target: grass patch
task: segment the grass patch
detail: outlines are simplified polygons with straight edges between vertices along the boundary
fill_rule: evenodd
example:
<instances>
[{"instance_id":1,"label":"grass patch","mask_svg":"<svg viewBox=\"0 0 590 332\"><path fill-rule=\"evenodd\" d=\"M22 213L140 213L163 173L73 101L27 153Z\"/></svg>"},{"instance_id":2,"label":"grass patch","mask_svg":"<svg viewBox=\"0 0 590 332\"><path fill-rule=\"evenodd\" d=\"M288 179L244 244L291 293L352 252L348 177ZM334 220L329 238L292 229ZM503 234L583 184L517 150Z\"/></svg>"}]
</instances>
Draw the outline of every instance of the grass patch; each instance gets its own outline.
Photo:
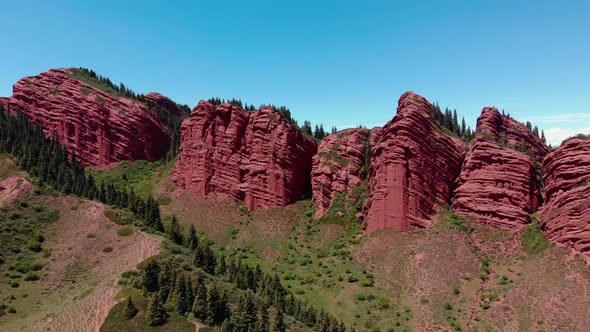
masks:
<instances>
[{"instance_id":1,"label":"grass patch","mask_svg":"<svg viewBox=\"0 0 590 332\"><path fill-rule=\"evenodd\" d=\"M521 238L521 243L524 251L532 255L541 253L551 245L551 244L545 237L538 222L534 221L534 222L527 226L523 232Z\"/></svg>"},{"instance_id":2,"label":"grass patch","mask_svg":"<svg viewBox=\"0 0 590 332\"><path fill-rule=\"evenodd\" d=\"M463 232L470 233L473 231L473 228L469 222L464 218L452 212L448 206L441 208L441 219L449 223L451 227L458 230Z\"/></svg>"},{"instance_id":3,"label":"grass patch","mask_svg":"<svg viewBox=\"0 0 590 332\"><path fill-rule=\"evenodd\" d=\"M102 180L106 183L112 183L116 186L124 188L128 190L133 190L139 197L146 198L153 194L154 188L163 178L169 176L174 165L174 161L167 162L157 161L153 163L141 160L133 162L123 161L116 168L106 171L99 170L88 168L87 170L95 179L99 184ZM165 205L172 202L162 196L159 201L160 204Z\"/></svg>"}]
</instances>

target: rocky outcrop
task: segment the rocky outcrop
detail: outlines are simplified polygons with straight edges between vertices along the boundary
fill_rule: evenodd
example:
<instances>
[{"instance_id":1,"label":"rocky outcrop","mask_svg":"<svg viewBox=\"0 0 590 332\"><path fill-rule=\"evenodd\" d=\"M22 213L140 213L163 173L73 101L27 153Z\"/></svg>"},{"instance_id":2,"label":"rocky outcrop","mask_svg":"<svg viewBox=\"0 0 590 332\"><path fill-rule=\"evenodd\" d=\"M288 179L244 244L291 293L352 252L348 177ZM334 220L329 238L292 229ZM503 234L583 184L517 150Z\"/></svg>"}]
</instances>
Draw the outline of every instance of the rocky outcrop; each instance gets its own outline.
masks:
<instances>
[{"instance_id":1,"label":"rocky outcrop","mask_svg":"<svg viewBox=\"0 0 590 332\"><path fill-rule=\"evenodd\" d=\"M482 111L477 123L477 131L496 141L501 145L506 146L510 146L523 152L532 153L539 164L542 164L543 159L549 150L547 145L535 134L526 127L517 121L507 116L503 115L494 107L485 107Z\"/></svg>"},{"instance_id":2,"label":"rocky outcrop","mask_svg":"<svg viewBox=\"0 0 590 332\"><path fill-rule=\"evenodd\" d=\"M408 91L399 100L396 116L382 128L371 151L369 194L365 205L367 233L382 229L393 229L399 231L406 231L416 228L424 228L432 224L430 217L440 205L445 204L449 201L454 182L460 171L464 153L463 142L459 139L446 135L433 117L434 107L425 98Z\"/></svg>"},{"instance_id":3,"label":"rocky outcrop","mask_svg":"<svg viewBox=\"0 0 590 332\"><path fill-rule=\"evenodd\" d=\"M564 244L580 252L590 255L590 138L575 138L565 141L560 147L548 154L544 161L545 203L539 213L542 228L547 237L552 241Z\"/></svg>"},{"instance_id":4,"label":"rocky outcrop","mask_svg":"<svg viewBox=\"0 0 590 332\"><path fill-rule=\"evenodd\" d=\"M318 149L314 140L306 136L273 108L266 107L254 112L247 112L238 107L228 103L216 106L202 100L182 124L180 153L173 171L173 178L177 185L202 196L212 193L245 201L247 207L251 210L263 207L285 206L302 197L310 188L311 159Z\"/></svg>"},{"instance_id":5,"label":"rocky outcrop","mask_svg":"<svg viewBox=\"0 0 590 332\"><path fill-rule=\"evenodd\" d=\"M530 215L538 209L541 201L541 192L540 165L536 160L544 157L548 149L539 138L524 126L514 120L500 114L496 108L485 107L477 121L476 139L472 144L466 156L453 198L452 210L462 215L471 217L478 222L501 228L509 228L518 229L530 222Z\"/></svg>"},{"instance_id":6,"label":"rocky outcrop","mask_svg":"<svg viewBox=\"0 0 590 332\"><path fill-rule=\"evenodd\" d=\"M369 130L358 128L344 130L326 137L321 142L318 148L318 153L313 157L312 176L313 201L316 207L315 217L320 218L325 214L338 194L347 192L351 189L359 186L365 180L366 176L363 172L368 144L369 136Z\"/></svg>"},{"instance_id":7,"label":"rocky outcrop","mask_svg":"<svg viewBox=\"0 0 590 332\"><path fill-rule=\"evenodd\" d=\"M185 115L179 105L167 97L155 92L151 92L143 96L145 100L151 103L157 107L163 109L167 111L171 114L178 117Z\"/></svg>"},{"instance_id":8,"label":"rocky outcrop","mask_svg":"<svg viewBox=\"0 0 590 332\"><path fill-rule=\"evenodd\" d=\"M149 110L146 104L134 99L119 96L114 92L87 77L83 78L68 69L53 69L39 75L21 79L13 87L13 96L9 98L10 110L24 113L35 123L43 127L47 135L56 135L60 143L71 152L75 153L82 165L103 165L118 161L143 159L153 161L164 156L170 145L170 138L167 132L168 128L162 124L155 113Z\"/></svg>"}]
</instances>

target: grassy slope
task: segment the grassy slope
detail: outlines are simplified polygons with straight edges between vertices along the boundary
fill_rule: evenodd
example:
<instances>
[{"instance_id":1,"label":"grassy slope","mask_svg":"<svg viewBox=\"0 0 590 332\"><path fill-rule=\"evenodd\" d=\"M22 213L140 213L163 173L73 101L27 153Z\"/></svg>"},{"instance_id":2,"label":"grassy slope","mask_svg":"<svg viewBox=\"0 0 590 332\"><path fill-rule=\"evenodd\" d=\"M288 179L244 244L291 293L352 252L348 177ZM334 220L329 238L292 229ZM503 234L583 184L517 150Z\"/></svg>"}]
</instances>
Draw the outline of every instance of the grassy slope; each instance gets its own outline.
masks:
<instances>
[{"instance_id":1,"label":"grassy slope","mask_svg":"<svg viewBox=\"0 0 590 332\"><path fill-rule=\"evenodd\" d=\"M140 197L145 198L154 192L154 187L160 182L162 178L169 176L175 161L167 162L158 161L154 163L141 160L132 162L124 161L119 163L116 167L106 170L98 167L94 168L89 168L90 173L94 176L97 182L113 183L117 185L125 187L129 189L133 189ZM166 198L160 198L166 201Z\"/></svg>"}]
</instances>

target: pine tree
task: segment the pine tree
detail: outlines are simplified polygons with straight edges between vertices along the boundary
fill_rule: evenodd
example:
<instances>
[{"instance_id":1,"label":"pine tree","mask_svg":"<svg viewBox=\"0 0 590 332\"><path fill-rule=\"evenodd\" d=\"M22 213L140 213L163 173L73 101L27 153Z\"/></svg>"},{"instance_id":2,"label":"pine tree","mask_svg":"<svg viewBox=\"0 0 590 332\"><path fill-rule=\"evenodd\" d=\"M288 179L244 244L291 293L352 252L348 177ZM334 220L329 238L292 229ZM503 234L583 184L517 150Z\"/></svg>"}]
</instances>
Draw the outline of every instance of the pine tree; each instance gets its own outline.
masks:
<instances>
[{"instance_id":1,"label":"pine tree","mask_svg":"<svg viewBox=\"0 0 590 332\"><path fill-rule=\"evenodd\" d=\"M155 292L159 290L159 284L158 275L160 271L160 268L156 260L150 260L147 265L145 271L144 270L143 284L145 288L148 293Z\"/></svg>"},{"instance_id":2,"label":"pine tree","mask_svg":"<svg viewBox=\"0 0 590 332\"><path fill-rule=\"evenodd\" d=\"M194 251L197 247L199 242L196 231L195 227L191 223L189 230L189 234L187 238L187 247L192 251Z\"/></svg>"},{"instance_id":3,"label":"pine tree","mask_svg":"<svg viewBox=\"0 0 590 332\"><path fill-rule=\"evenodd\" d=\"M207 289L203 283L202 279L198 278L197 280L194 301L192 307L192 311L196 317L202 320L206 320L207 308Z\"/></svg>"},{"instance_id":4,"label":"pine tree","mask_svg":"<svg viewBox=\"0 0 590 332\"><path fill-rule=\"evenodd\" d=\"M179 276L177 279L175 294L176 292L176 307L179 314L183 315L190 311L193 303L191 300L191 295L189 295L189 288L187 284L188 282L185 276Z\"/></svg>"},{"instance_id":5,"label":"pine tree","mask_svg":"<svg viewBox=\"0 0 590 332\"><path fill-rule=\"evenodd\" d=\"M286 332L286 327L284 319L284 315L282 311L278 310L277 311L275 321L273 329L273 332Z\"/></svg>"},{"instance_id":6,"label":"pine tree","mask_svg":"<svg viewBox=\"0 0 590 332\"><path fill-rule=\"evenodd\" d=\"M132 301L131 297L129 295L127 302L126 308L124 314L125 319L132 319L136 315L138 311L133 302Z\"/></svg>"},{"instance_id":7,"label":"pine tree","mask_svg":"<svg viewBox=\"0 0 590 332\"><path fill-rule=\"evenodd\" d=\"M182 245L183 241L183 237L177 219L175 215L173 215L170 226L168 230L168 234L170 239L175 243L179 245Z\"/></svg>"},{"instance_id":8,"label":"pine tree","mask_svg":"<svg viewBox=\"0 0 590 332\"><path fill-rule=\"evenodd\" d=\"M161 325L165 323L167 319L167 314L161 303L160 299L159 294L154 294L150 296L148 305L147 310L146 317L147 321L150 326L157 326Z\"/></svg>"}]
</instances>

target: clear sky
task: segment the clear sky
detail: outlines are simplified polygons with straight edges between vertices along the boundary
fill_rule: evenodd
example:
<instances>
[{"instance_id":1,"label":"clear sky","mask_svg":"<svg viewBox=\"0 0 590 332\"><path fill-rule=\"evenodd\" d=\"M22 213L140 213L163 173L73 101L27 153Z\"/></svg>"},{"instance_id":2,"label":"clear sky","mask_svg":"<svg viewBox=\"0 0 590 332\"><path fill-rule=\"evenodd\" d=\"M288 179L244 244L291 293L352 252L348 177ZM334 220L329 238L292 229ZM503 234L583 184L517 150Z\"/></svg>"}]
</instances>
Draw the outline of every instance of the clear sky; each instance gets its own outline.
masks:
<instances>
[{"instance_id":1,"label":"clear sky","mask_svg":"<svg viewBox=\"0 0 590 332\"><path fill-rule=\"evenodd\" d=\"M362 124L370 127L384 124L394 116L398 97L409 89L441 105L457 109L473 128L483 106L489 105L504 109L520 121L529 120L543 129L553 144L577 132L590 132L590 1L579 0L561 1L309 1L305 0L239 1L57 1L0 0L0 96L10 96L13 83L24 76L34 75L55 67L89 67L117 82L122 81L137 92L157 91L192 107L200 100L215 96L240 99L250 104L272 103L289 107L295 119L341 128Z\"/></svg>"}]
</instances>

